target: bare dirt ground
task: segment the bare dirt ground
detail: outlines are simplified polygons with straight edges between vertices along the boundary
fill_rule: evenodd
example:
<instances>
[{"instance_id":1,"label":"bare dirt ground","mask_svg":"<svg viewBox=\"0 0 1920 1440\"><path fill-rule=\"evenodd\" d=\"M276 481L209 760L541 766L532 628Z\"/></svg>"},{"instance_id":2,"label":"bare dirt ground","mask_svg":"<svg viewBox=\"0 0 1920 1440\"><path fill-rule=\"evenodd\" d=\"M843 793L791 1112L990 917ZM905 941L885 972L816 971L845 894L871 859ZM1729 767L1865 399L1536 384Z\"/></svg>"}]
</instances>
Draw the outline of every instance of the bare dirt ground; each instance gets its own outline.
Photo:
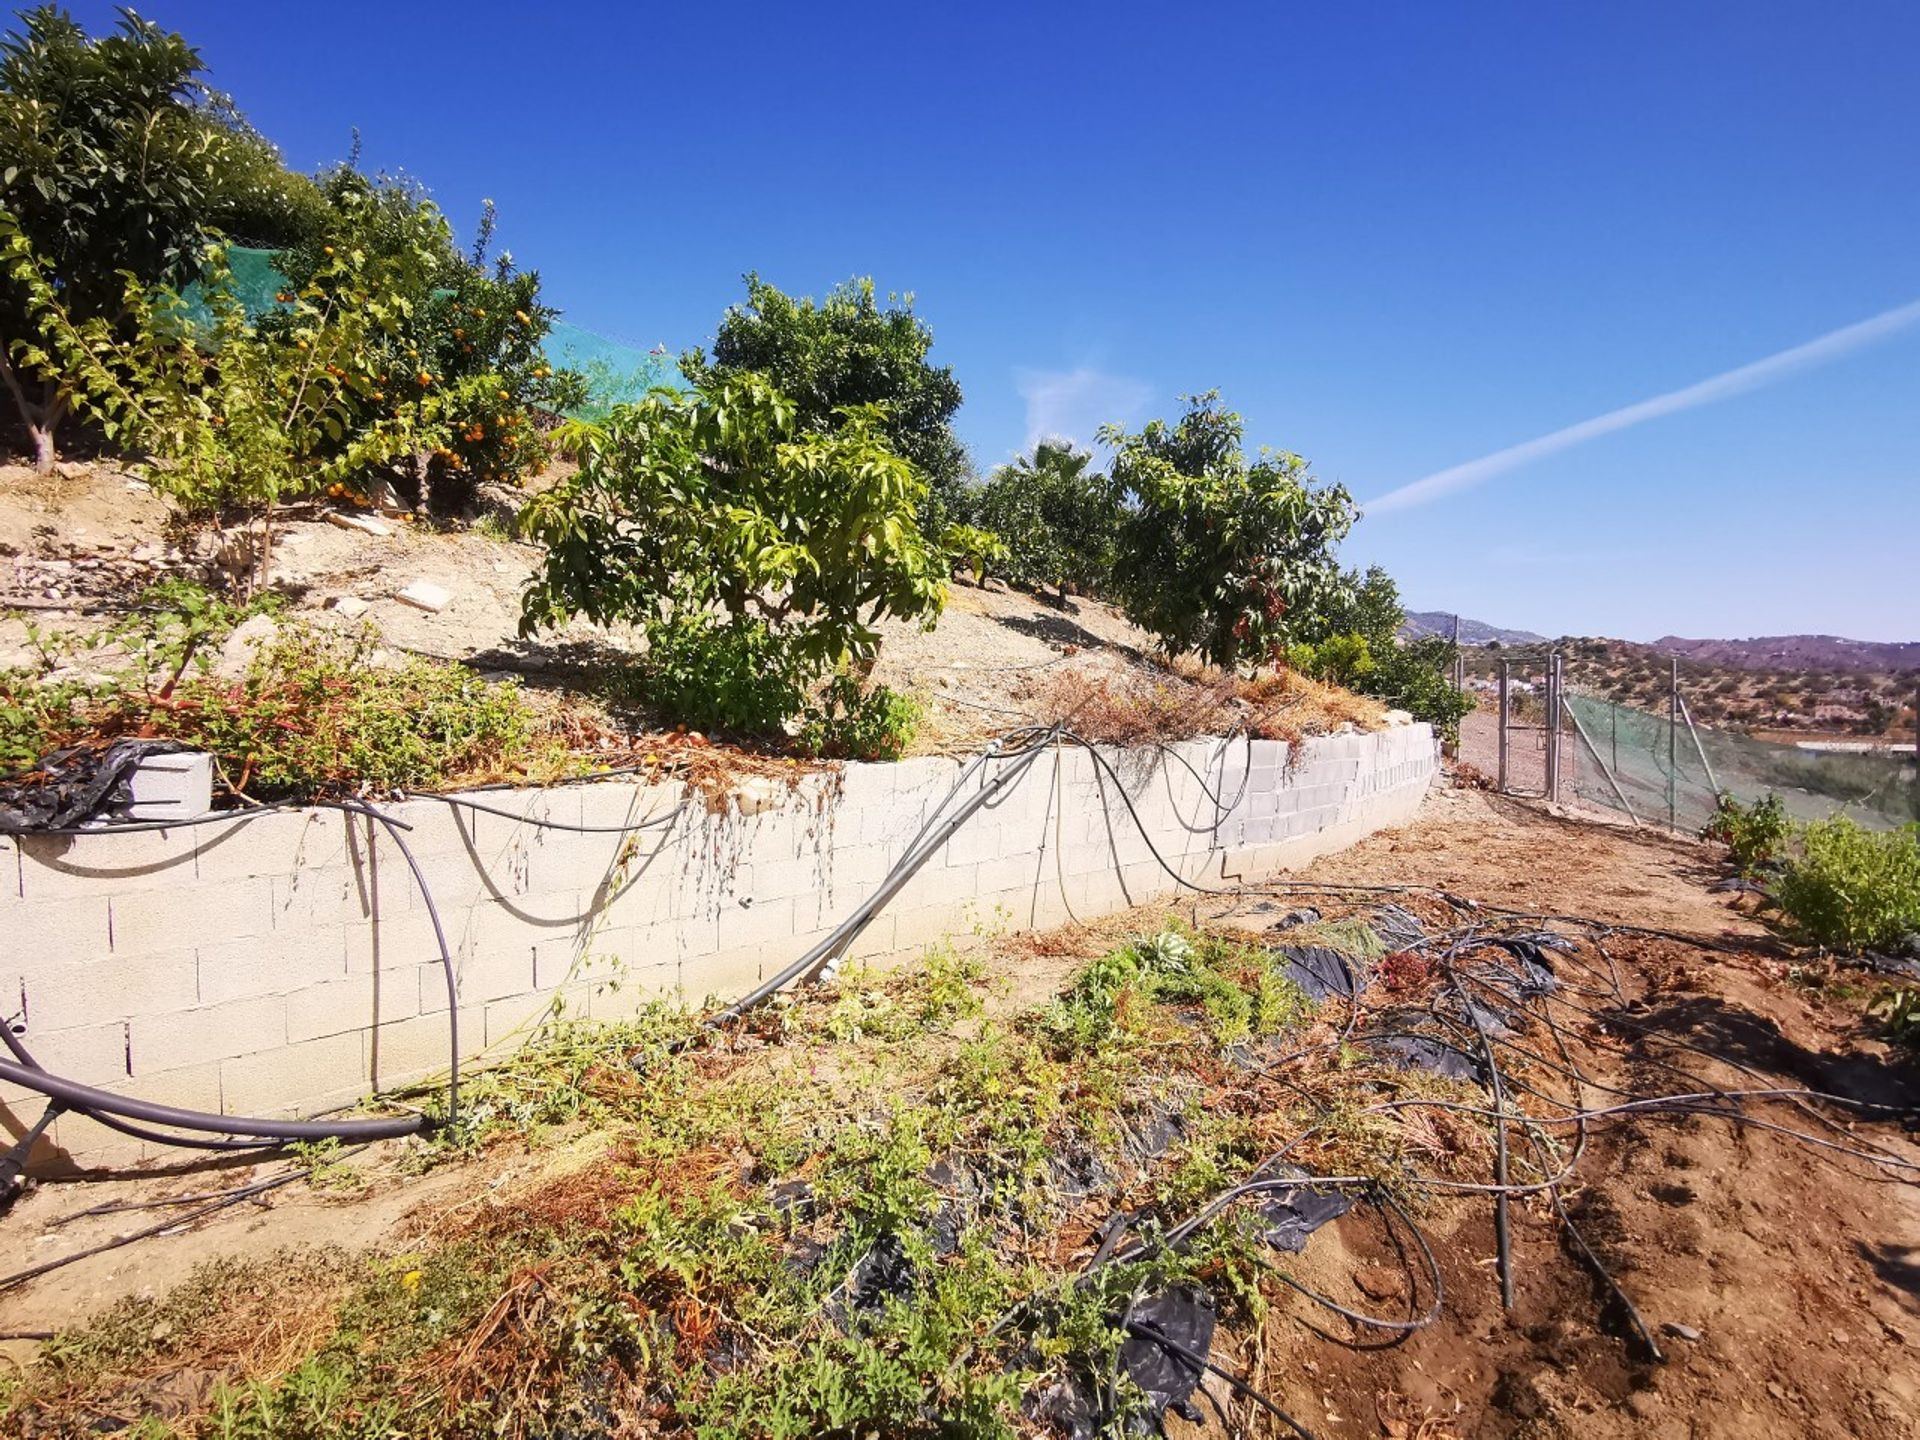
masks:
<instances>
[{"instance_id":1,"label":"bare dirt ground","mask_svg":"<svg viewBox=\"0 0 1920 1440\"><path fill-rule=\"evenodd\" d=\"M1514 1308L1500 1305L1491 1200L1471 1194L1419 1200L1415 1214L1434 1246L1446 1292L1440 1321L1403 1339L1348 1330L1296 1295L1279 1300L1254 1336L1222 1341L1216 1358L1249 1376L1319 1436L1447 1436L1904 1437L1920 1431L1920 1194L1897 1173L1769 1131L1695 1114L1595 1125L1567 1202L1570 1217L1656 1334L1665 1361L1653 1360L1540 1197L1513 1204ZM1821 982L1729 898L1709 892L1711 858L1696 845L1569 818L1465 788L1437 788L1414 823L1322 860L1265 896L1194 897L1177 907L1201 920L1264 928L1287 906L1316 901L1311 885L1431 885L1491 905L1647 927L1711 944L1616 931L1606 937L1624 1001L1604 1023L1569 1016L1565 1038L1586 1074L1585 1103L1696 1089L1803 1087L1909 1108L1920 1098L1920 1073L1872 1037L1857 998ZM577 1134L532 1147L504 1144L472 1162L412 1176L397 1145L360 1159L353 1189L289 1187L182 1233L153 1238L0 1293L0 1331L35 1332L70 1324L126 1294L161 1294L210 1256L264 1257L289 1245L335 1244L401 1253L464 1212L516 1204L515 1196L600 1158L593 1136ZM151 1221L153 1211L70 1218L93 1205L225 1188L253 1171L187 1167L166 1175L40 1186L0 1226L0 1274L60 1256ZM1295 1280L1351 1307L1386 1315L1407 1302L1407 1255L1370 1210L1357 1209L1321 1231L1292 1273ZM1002 1008L1039 1003L1083 960L1166 913L1164 905L1051 935L1004 937L993 950ZM1869 1122L1837 1129L1790 1109L1765 1112L1834 1145L1877 1144L1913 1162L1920 1150L1897 1124ZM1428 894L1403 900L1422 914L1445 908Z\"/></svg>"}]
</instances>

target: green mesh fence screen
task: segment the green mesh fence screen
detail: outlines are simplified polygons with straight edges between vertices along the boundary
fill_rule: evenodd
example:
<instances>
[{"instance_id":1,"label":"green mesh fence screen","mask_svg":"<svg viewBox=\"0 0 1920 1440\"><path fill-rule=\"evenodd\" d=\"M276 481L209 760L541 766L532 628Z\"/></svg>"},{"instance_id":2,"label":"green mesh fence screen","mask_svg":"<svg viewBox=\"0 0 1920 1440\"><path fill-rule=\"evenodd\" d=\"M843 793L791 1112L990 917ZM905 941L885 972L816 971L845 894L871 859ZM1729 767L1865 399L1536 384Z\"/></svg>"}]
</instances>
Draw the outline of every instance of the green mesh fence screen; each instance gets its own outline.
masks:
<instances>
[{"instance_id":1,"label":"green mesh fence screen","mask_svg":"<svg viewBox=\"0 0 1920 1440\"><path fill-rule=\"evenodd\" d=\"M543 341L542 350L553 369L574 369L585 375L589 386L587 403L569 412L575 419L600 420L616 405L630 403L657 387L678 388L685 382L672 356L621 342L564 321L556 321ZM278 305L276 296L287 288L287 278L273 265L274 251L234 246L226 252L236 294L250 319L266 313ZM205 323L211 319L201 283L196 280L183 291L189 323Z\"/></svg>"},{"instance_id":2,"label":"green mesh fence screen","mask_svg":"<svg viewBox=\"0 0 1920 1440\"><path fill-rule=\"evenodd\" d=\"M1891 829L1920 819L1920 798L1913 755L1881 750L1817 751L1716 730L1699 729L1699 748L1683 722L1673 731L1667 716L1621 706L1593 696L1568 693L1569 706L1641 821L1668 822L1670 779L1675 822L1684 830L1697 831L1713 813L1716 784L1745 803L1778 793L1794 818L1813 821L1840 812L1873 829ZM1622 802L1577 734L1564 739L1562 780L1581 800L1618 810Z\"/></svg>"}]
</instances>

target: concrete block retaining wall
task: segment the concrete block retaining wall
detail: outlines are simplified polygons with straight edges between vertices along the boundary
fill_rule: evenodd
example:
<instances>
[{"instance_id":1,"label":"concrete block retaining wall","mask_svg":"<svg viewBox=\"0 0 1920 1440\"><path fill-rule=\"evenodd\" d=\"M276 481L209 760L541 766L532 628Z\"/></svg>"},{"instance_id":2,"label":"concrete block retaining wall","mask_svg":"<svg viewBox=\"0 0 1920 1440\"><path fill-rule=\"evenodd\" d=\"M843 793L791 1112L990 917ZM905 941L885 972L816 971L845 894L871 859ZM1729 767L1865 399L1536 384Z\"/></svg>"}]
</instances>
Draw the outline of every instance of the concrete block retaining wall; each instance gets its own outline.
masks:
<instances>
[{"instance_id":1,"label":"concrete block retaining wall","mask_svg":"<svg viewBox=\"0 0 1920 1440\"><path fill-rule=\"evenodd\" d=\"M313 1113L445 1070L450 1002L424 899L390 838L374 820L331 810L298 810L196 828L71 838L0 838L0 1007L46 1069L95 1086L196 1109L263 1116ZM476 1061L511 1050L552 1013L617 1019L657 996L734 997L782 967L841 920L884 876L960 775L957 761L926 759L807 777L792 787L755 781L725 813L682 802L679 787L616 782L475 796L520 816L602 827L658 818L636 834L564 832L421 799L393 806L434 896L455 958L462 1055ZM1285 743L1195 740L1160 751L1105 752L1156 847L1188 880L1216 885L1260 878L1410 818L1437 768L1435 739L1425 725L1307 741L1291 766ZM1128 816L1117 786L1083 749L1065 748L1042 758L940 849L854 945L854 956L893 957L985 930L1046 927L1167 896L1177 889ZM40 1165L124 1165L154 1151L78 1116L56 1121ZM40 1113L39 1098L0 1083L0 1122L16 1135Z\"/></svg>"}]
</instances>

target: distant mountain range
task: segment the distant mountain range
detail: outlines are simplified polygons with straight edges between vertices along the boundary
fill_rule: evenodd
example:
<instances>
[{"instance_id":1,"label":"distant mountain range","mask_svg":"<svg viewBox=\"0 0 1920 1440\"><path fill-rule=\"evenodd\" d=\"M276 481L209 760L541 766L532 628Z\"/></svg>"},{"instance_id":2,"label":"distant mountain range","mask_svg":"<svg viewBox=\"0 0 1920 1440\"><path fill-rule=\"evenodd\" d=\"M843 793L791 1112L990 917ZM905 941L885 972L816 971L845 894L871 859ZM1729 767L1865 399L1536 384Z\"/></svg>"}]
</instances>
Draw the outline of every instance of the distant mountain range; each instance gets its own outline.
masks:
<instances>
[{"instance_id":1,"label":"distant mountain range","mask_svg":"<svg viewBox=\"0 0 1920 1440\"><path fill-rule=\"evenodd\" d=\"M1700 661L1746 669L1880 673L1920 668L1920 642L1869 642L1827 635L1801 635L1739 639L1691 639L1668 635L1653 642L1652 648L1661 652Z\"/></svg>"},{"instance_id":2,"label":"distant mountain range","mask_svg":"<svg viewBox=\"0 0 1920 1440\"><path fill-rule=\"evenodd\" d=\"M1525 630L1499 628L1467 617L1459 617L1460 639L1464 646L1482 646L1496 642L1504 646L1543 643L1547 637ZM1426 635L1452 636L1456 617L1452 612L1408 612L1400 633L1406 638L1413 639Z\"/></svg>"},{"instance_id":3,"label":"distant mountain range","mask_svg":"<svg viewBox=\"0 0 1920 1440\"><path fill-rule=\"evenodd\" d=\"M1734 639L1697 639L1668 635L1646 645L1617 641L1608 643L1723 667L1760 671L1883 674L1920 670L1920 642L1871 642L1830 635L1802 634ZM1482 647L1492 643L1507 647L1547 644L1548 638L1532 631L1498 627L1464 616L1459 620L1461 641L1465 646ZM1451 637L1456 617L1450 611L1408 612L1401 634L1410 639L1433 634ZM1559 645L1576 643L1565 636Z\"/></svg>"}]
</instances>

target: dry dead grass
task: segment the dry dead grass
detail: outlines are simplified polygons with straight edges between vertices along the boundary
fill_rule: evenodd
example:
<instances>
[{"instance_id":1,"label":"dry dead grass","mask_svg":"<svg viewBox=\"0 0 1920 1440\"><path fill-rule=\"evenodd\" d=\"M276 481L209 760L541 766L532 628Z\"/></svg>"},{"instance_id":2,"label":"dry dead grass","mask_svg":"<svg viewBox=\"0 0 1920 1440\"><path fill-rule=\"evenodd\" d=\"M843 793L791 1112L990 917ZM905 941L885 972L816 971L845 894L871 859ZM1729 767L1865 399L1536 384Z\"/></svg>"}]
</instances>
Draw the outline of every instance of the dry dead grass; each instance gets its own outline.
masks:
<instances>
[{"instance_id":1,"label":"dry dead grass","mask_svg":"<svg viewBox=\"0 0 1920 1440\"><path fill-rule=\"evenodd\" d=\"M1246 730L1256 738L1296 742L1309 735L1330 733L1347 724L1366 731L1385 725L1385 705L1287 669L1246 679L1184 658L1151 672L1129 672L1118 676L1073 670L1052 672L1034 681L1028 701L1038 723L1062 723L1091 741L1129 747Z\"/></svg>"}]
</instances>

